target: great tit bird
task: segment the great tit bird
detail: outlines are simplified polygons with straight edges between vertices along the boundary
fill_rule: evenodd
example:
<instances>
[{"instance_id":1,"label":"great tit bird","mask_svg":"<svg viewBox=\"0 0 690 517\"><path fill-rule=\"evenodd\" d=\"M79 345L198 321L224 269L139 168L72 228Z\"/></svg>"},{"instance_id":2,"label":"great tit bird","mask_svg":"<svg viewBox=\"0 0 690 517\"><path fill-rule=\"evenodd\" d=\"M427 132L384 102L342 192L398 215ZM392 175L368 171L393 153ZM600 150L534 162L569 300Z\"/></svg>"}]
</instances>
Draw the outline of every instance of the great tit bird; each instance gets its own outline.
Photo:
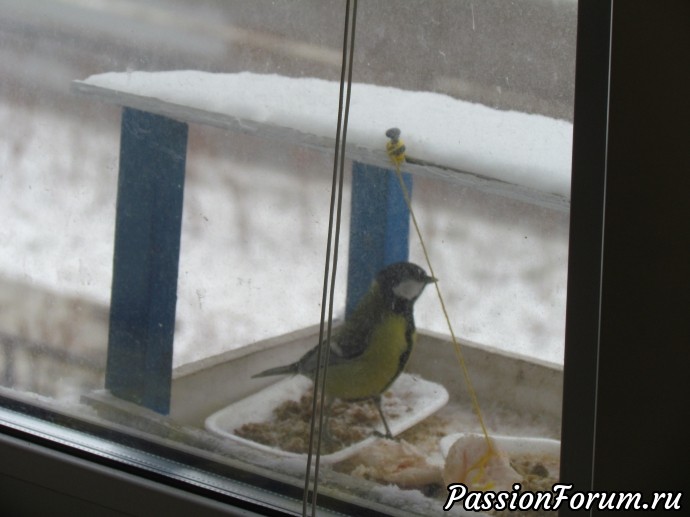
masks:
<instances>
[{"instance_id":1,"label":"great tit bird","mask_svg":"<svg viewBox=\"0 0 690 517\"><path fill-rule=\"evenodd\" d=\"M420 267L410 262L397 262L386 267L378 273L371 287L347 320L334 334L331 340L325 386L325 393L330 400L337 398L348 401L373 400L377 408L384 426L387 438L393 438L381 407L381 395L404 370L416 340L416 332L413 314L413 306L427 284L438 281ZM302 374L313 379L317 366L318 345L306 353L295 363L266 370L255 375L259 377L286 374Z\"/></svg>"}]
</instances>

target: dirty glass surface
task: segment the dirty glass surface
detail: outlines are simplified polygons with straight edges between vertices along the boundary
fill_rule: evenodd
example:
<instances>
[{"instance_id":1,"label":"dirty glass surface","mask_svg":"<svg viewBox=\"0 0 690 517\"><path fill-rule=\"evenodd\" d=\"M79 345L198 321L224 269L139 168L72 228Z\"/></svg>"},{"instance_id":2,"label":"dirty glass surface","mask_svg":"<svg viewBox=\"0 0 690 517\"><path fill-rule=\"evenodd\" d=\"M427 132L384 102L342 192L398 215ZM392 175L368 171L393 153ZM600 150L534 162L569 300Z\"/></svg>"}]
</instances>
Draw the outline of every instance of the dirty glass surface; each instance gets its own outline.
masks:
<instances>
[{"instance_id":1,"label":"dirty glass surface","mask_svg":"<svg viewBox=\"0 0 690 517\"><path fill-rule=\"evenodd\" d=\"M406 259L435 274L439 286L428 284L413 307L418 340L393 394L372 389L365 398L380 395L398 440L373 440L372 431L386 432L374 405L367 401L352 407L335 402L332 413L355 412L363 421L354 436L355 448L323 460L319 489L329 497L378 508L440 514L453 476L443 464L457 433L504 435L539 438L558 451L567 267L576 1L366 1L358 2L336 275L331 298L323 295L346 3L317 1L84 2L3 0L0 22L0 209L4 223L0 233L0 388L2 396L25 401L107 425L123 425L160 441L266 476L279 471L285 484L302 488L312 402L304 398L301 435L269 438L259 425L284 398L298 399L312 384L302 376L252 378L256 373L295 361L319 342L319 320L332 298L335 336L385 264ZM154 267L147 281L157 289L136 299L147 307L173 306L159 321L148 313L146 331L126 333L134 304L126 287L142 279L116 253L115 237L119 214L146 213L127 227L142 239L124 243L123 253L151 258ZM155 238L172 232L157 207L165 188L177 193L181 208L178 265L174 264L176 244ZM151 143L157 165L184 175L175 185L153 165L157 183L136 186L148 164L130 149L128 138ZM407 157L397 168L386 153L388 129L397 128ZM135 192L151 194L125 205L122 166L129 163ZM138 356L141 336L155 336L156 348ZM146 397L163 385L163 406ZM236 423L222 411L250 411ZM279 402L261 395L261 389L278 389ZM541 465L550 473L541 482L557 479L557 466ZM141 125L140 112L153 113L153 126ZM411 410L403 391L420 398ZM114 293L123 293L113 322ZM287 422L297 410L286 401ZM352 369L353 384L367 383ZM407 194L416 218L408 218ZM241 441L234 431L246 424ZM162 126L162 140L151 137ZM137 247L150 244L150 255Z\"/></svg>"}]
</instances>

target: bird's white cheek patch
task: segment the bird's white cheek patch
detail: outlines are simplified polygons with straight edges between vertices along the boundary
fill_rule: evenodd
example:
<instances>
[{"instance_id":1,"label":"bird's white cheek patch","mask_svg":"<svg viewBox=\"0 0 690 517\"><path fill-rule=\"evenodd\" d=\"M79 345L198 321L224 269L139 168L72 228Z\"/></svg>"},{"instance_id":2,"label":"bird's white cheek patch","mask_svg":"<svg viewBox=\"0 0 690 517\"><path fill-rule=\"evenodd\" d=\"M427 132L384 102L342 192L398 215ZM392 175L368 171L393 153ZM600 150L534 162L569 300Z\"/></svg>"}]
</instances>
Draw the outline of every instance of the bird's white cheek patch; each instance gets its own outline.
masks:
<instances>
[{"instance_id":1,"label":"bird's white cheek patch","mask_svg":"<svg viewBox=\"0 0 690 517\"><path fill-rule=\"evenodd\" d=\"M393 292L396 296L410 300L412 300L419 296L425 285L424 283L414 280L405 280L393 288Z\"/></svg>"}]
</instances>

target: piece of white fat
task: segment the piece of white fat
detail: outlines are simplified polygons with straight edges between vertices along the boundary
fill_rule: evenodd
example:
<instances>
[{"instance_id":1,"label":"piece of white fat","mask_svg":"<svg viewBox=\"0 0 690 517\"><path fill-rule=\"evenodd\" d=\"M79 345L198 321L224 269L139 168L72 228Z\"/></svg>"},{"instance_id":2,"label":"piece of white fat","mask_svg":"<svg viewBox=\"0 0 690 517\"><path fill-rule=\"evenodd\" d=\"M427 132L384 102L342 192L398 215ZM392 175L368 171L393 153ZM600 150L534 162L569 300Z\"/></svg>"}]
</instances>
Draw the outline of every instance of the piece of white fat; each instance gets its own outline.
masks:
<instances>
[{"instance_id":1,"label":"piece of white fat","mask_svg":"<svg viewBox=\"0 0 690 517\"><path fill-rule=\"evenodd\" d=\"M491 439L487 439L481 435L463 435L449 449L444 468L443 478L446 485L457 483L464 483L470 491L479 490L510 491L513 484L521 481L523 477L511 467L508 456L502 453ZM489 441L492 445L489 451Z\"/></svg>"}]
</instances>

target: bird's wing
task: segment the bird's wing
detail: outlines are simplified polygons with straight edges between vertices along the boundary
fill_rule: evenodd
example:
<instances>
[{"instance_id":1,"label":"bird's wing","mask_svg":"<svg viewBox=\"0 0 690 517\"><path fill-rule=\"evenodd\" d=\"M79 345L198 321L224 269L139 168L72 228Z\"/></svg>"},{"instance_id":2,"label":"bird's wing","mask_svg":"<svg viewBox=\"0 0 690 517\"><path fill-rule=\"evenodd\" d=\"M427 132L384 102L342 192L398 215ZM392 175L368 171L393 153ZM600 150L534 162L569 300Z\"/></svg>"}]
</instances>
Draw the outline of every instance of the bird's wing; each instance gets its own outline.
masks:
<instances>
[{"instance_id":1,"label":"bird's wing","mask_svg":"<svg viewBox=\"0 0 690 517\"><path fill-rule=\"evenodd\" d=\"M331 361L339 359L352 359L362 354L369 344L372 333L384 315L384 303L377 286L374 286L364 297L348 320L338 331L333 340L334 342L331 347L331 353L337 356Z\"/></svg>"},{"instance_id":2,"label":"bird's wing","mask_svg":"<svg viewBox=\"0 0 690 517\"><path fill-rule=\"evenodd\" d=\"M334 365L349 361L361 355L366 349L367 344L373 328L373 325L361 327L352 327L345 324L332 338L332 342L328 356L329 365ZM307 375L313 374L317 370L318 352L318 346L316 346L304 354L297 364L297 372Z\"/></svg>"},{"instance_id":3,"label":"bird's wing","mask_svg":"<svg viewBox=\"0 0 690 517\"><path fill-rule=\"evenodd\" d=\"M362 299L351 316L333 335L328 356L329 365L335 365L350 361L362 355L369 345L373 331L381 321L385 313L384 302L377 284L374 284ZM310 376L318 369L318 345L305 353L297 362L287 365L269 369L253 376L257 377L282 374L294 374L299 373Z\"/></svg>"},{"instance_id":4,"label":"bird's wing","mask_svg":"<svg viewBox=\"0 0 690 517\"><path fill-rule=\"evenodd\" d=\"M383 299L379 290L378 285L374 284L357 306L355 310L342 327L333 335L327 361L330 366L349 361L363 354L369 344L372 332L383 317L385 310ZM316 371L318 364L318 351L320 347L316 346L302 356L300 360L296 363L298 372L307 375L311 375Z\"/></svg>"},{"instance_id":5,"label":"bird's wing","mask_svg":"<svg viewBox=\"0 0 690 517\"><path fill-rule=\"evenodd\" d=\"M334 365L349 361L361 355L366 349L369 343L371 335L376 326L382 319L384 312L384 303L377 285L374 285L364 297L346 323L333 335L329 355L329 365ZM318 345L304 354L297 364L298 372L307 375L313 374L317 369Z\"/></svg>"}]
</instances>

